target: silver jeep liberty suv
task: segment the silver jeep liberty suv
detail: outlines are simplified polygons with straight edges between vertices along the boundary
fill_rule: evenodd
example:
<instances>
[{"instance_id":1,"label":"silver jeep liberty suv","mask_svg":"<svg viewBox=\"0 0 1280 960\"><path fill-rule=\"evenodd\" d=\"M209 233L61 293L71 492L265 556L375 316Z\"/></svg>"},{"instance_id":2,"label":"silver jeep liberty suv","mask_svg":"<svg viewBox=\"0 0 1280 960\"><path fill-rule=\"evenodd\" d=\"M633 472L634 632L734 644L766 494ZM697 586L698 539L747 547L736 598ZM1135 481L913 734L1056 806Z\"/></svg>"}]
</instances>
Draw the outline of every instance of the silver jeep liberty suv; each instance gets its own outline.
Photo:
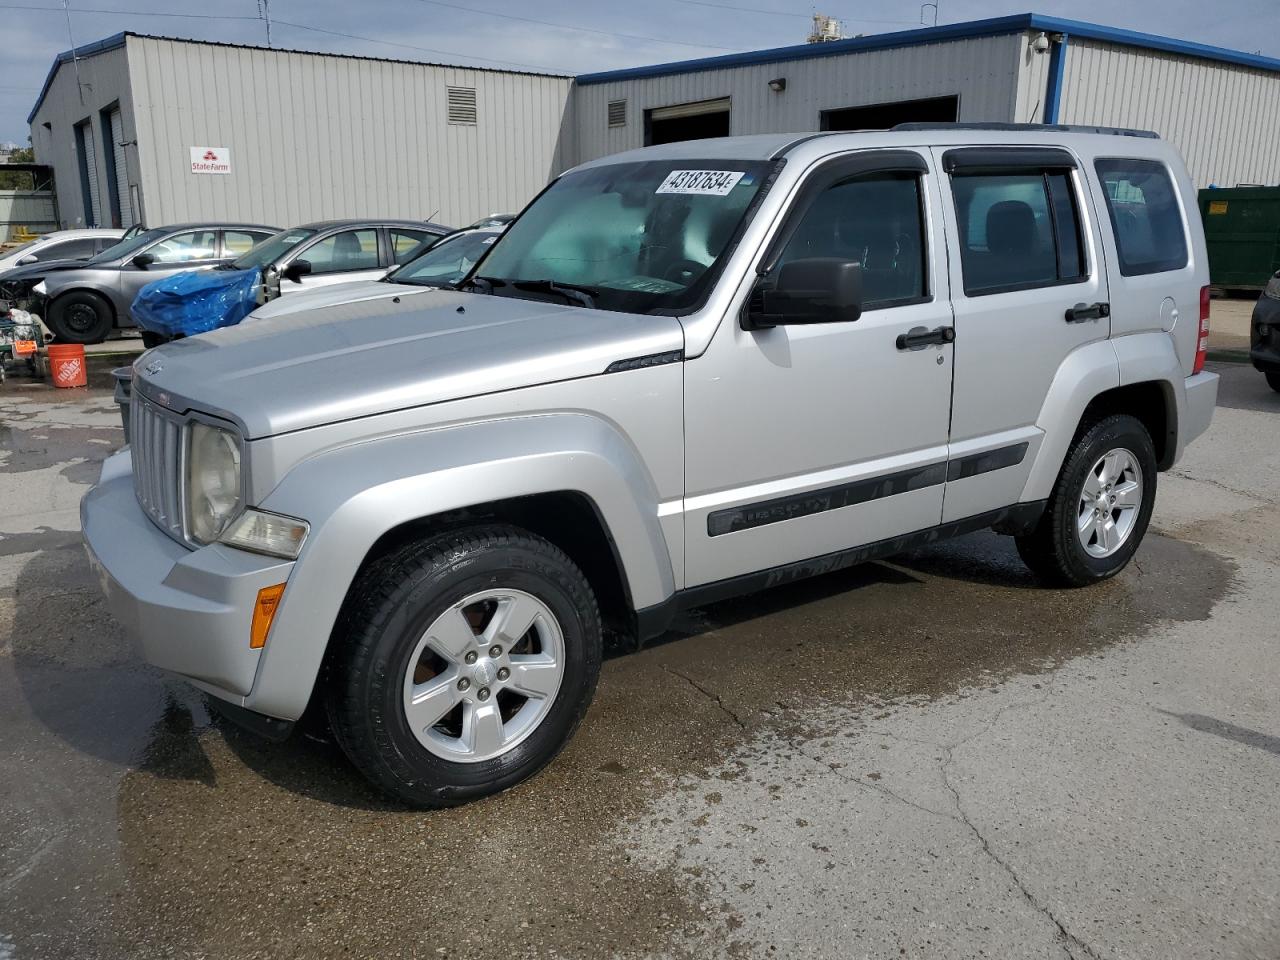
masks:
<instances>
[{"instance_id":1,"label":"silver jeep liberty suv","mask_svg":"<svg viewBox=\"0 0 1280 960\"><path fill-rule=\"evenodd\" d=\"M189 679L234 718L272 736L284 736L314 698L323 705L339 744L370 780L412 805L452 805L512 786L545 766L570 738L594 694L606 626L642 639L661 633L677 610L850 565L944 537L991 527L1015 537L1019 553L1046 585L1083 586L1117 574L1136 552L1150 520L1158 477L1211 422L1218 377L1204 371L1208 267L1192 184L1177 154L1156 136L1128 131L950 125L853 134L759 136L672 144L593 161L563 174L530 204L456 290L341 304L166 344L136 361L130 447L111 457L82 507L83 530L117 616L137 637L146 660Z\"/></svg>"}]
</instances>

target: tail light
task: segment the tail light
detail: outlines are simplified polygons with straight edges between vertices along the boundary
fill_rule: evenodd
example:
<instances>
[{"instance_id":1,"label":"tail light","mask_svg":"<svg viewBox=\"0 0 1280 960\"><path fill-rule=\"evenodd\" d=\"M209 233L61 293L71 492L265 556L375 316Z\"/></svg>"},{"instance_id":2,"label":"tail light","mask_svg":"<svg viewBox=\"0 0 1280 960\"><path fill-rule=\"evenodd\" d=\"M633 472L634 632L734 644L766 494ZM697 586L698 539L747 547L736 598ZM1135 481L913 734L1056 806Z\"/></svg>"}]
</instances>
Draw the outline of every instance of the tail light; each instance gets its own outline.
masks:
<instances>
[{"instance_id":1,"label":"tail light","mask_svg":"<svg viewBox=\"0 0 1280 960\"><path fill-rule=\"evenodd\" d=\"M1192 373L1193 375L1201 373L1205 364L1209 341L1210 321L1210 286L1203 286L1200 292L1200 303L1199 324L1196 349Z\"/></svg>"}]
</instances>

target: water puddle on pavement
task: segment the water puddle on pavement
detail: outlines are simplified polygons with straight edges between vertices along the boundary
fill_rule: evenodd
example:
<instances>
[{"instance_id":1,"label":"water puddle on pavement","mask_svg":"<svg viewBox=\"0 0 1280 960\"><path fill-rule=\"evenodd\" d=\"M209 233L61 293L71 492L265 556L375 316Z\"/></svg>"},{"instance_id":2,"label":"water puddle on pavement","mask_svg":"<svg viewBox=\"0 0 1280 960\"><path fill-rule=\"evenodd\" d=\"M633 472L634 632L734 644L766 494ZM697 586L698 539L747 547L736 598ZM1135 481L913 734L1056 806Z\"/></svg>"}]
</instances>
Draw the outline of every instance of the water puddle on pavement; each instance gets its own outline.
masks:
<instances>
[{"instance_id":1,"label":"water puddle on pavement","mask_svg":"<svg viewBox=\"0 0 1280 960\"><path fill-rule=\"evenodd\" d=\"M11 660L13 702L31 734L21 761L34 771L78 757L112 772L91 782L115 791L92 805L76 829L103 839L92 873L104 893L97 901L64 888L87 847L68 844L6 893L29 905L64 896L57 917L79 925L74 935L28 911L0 922L18 957L76 955L265 957L557 955L567 957L683 955L689 932L716 930L725 953L749 950L734 938L742 919L679 866L634 858L623 824L642 824L659 799L690 778L715 794L714 776L736 776L719 766L737 745L761 734L804 737L809 706L888 704L984 687L1137 637L1159 621L1203 619L1228 588L1232 570L1212 554L1176 541L1150 535L1135 565L1117 580L1083 591L1045 591L1034 586L1007 539L985 534L693 612L662 642L606 661L595 703L573 742L541 776L498 797L458 809L427 813L399 809L369 789L318 728L274 746L212 721L198 695L140 666L103 608L86 561L64 531L46 530L16 541L28 556L11 584L0 584L0 655ZM0 812L41 801L40 790L74 796L75 780L48 775L39 789L0 800ZM93 437L49 441L50 457L77 457ZM0 749L0 772L16 760Z\"/></svg>"}]
</instances>

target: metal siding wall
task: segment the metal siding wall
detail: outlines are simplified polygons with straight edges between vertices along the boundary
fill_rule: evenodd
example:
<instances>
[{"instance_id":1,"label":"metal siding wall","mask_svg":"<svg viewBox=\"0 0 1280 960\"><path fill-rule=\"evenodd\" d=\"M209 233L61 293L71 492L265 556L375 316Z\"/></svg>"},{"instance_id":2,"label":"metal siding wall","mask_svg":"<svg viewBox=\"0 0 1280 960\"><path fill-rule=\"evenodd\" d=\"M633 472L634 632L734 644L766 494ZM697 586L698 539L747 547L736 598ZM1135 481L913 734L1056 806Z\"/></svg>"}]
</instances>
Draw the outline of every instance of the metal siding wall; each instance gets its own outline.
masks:
<instances>
[{"instance_id":1,"label":"metal siding wall","mask_svg":"<svg viewBox=\"0 0 1280 960\"><path fill-rule=\"evenodd\" d=\"M427 217L462 225L490 212L519 210L559 168L560 130L572 81L560 78L140 38L130 38L135 103L141 140L145 135L145 183L154 221L241 218L285 226L331 217L382 216ZM445 123L446 85L477 89L478 123L474 128ZM233 172L226 176L190 174L189 146L229 147Z\"/></svg>"},{"instance_id":2,"label":"metal siding wall","mask_svg":"<svg viewBox=\"0 0 1280 960\"><path fill-rule=\"evenodd\" d=\"M1069 43L1060 122L1153 129L1179 149L1197 186L1233 186L1241 182L1275 184L1280 182L1280 75L1246 67L1193 59L1154 51L1074 39Z\"/></svg>"},{"instance_id":3,"label":"metal siding wall","mask_svg":"<svg viewBox=\"0 0 1280 960\"><path fill-rule=\"evenodd\" d=\"M79 168L75 144L74 125L89 119L87 134L93 137L96 180L104 191L108 176L113 174L113 151L103 141L99 112L117 100L121 103L125 132L130 130L131 115L128 109L129 89L126 50L122 47L80 59L80 74L84 87L84 103L77 91L75 66L71 63L61 64L38 113L31 122L31 135L38 162L54 167L55 183L59 194L58 213L62 226L71 227L83 226L83 209ZM43 128L47 121L52 129ZM106 203L99 203L101 212Z\"/></svg>"},{"instance_id":4,"label":"metal siding wall","mask_svg":"<svg viewBox=\"0 0 1280 960\"><path fill-rule=\"evenodd\" d=\"M1018 65L1017 100L1013 118L1014 122L1031 123L1042 123L1050 65L1050 53L1038 54L1032 49L1031 44L1035 34L1024 34L1020 36L1021 48L1017 54Z\"/></svg>"},{"instance_id":5,"label":"metal siding wall","mask_svg":"<svg viewBox=\"0 0 1280 960\"><path fill-rule=\"evenodd\" d=\"M768 132L812 131L820 128L821 110L959 93L961 121L1011 121L1019 93L1019 64L1026 38L1021 33L819 58L636 79L575 87L574 102L577 150L573 162L581 162L643 145L644 110L658 107L730 96L732 135ZM607 102L627 99L627 125L614 128L607 127ZM787 90L776 94L767 87L769 79L786 77Z\"/></svg>"}]
</instances>

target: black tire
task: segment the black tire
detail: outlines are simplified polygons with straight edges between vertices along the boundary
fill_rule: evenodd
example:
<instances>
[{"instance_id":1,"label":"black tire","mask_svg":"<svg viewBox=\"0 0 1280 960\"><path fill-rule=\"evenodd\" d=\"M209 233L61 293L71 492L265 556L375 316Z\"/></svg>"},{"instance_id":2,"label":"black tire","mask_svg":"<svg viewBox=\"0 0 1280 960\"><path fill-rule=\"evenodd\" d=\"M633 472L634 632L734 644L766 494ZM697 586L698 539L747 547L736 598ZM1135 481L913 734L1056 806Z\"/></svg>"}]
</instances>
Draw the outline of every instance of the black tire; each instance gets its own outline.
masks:
<instances>
[{"instance_id":1,"label":"black tire","mask_svg":"<svg viewBox=\"0 0 1280 960\"><path fill-rule=\"evenodd\" d=\"M322 680L327 712L334 737L355 766L379 788L414 807L437 808L461 804L508 788L534 775L556 756L572 736L592 700L602 659L602 628L596 599L583 573L558 547L521 529L501 524L445 532L404 548L371 564L352 587L332 639ZM564 640L564 673L555 696L537 727L507 752L480 762L450 762L427 749L412 732L404 711L403 684L417 644L431 623L452 605L475 592L497 588L518 589L533 595L554 613Z\"/></svg>"},{"instance_id":2,"label":"black tire","mask_svg":"<svg viewBox=\"0 0 1280 960\"><path fill-rule=\"evenodd\" d=\"M1157 468L1153 443L1144 425L1130 415L1113 415L1082 429L1072 445L1041 519L1033 532L1016 537L1017 549L1024 562L1043 583L1054 586L1080 587L1104 580L1122 571L1138 548L1149 524L1156 493ZM1142 497L1133 526L1124 543L1110 556L1096 557L1089 554L1077 535L1076 528L1081 494L1088 474L1096 463L1107 453L1118 448L1133 453L1142 473Z\"/></svg>"},{"instance_id":3,"label":"black tire","mask_svg":"<svg viewBox=\"0 0 1280 960\"><path fill-rule=\"evenodd\" d=\"M102 342L114 327L114 316L110 305L104 297L91 291L77 290L59 296L50 306L47 324L60 343L92 344Z\"/></svg>"},{"instance_id":4,"label":"black tire","mask_svg":"<svg viewBox=\"0 0 1280 960\"><path fill-rule=\"evenodd\" d=\"M1280 372L1274 371L1269 371L1265 373L1266 380L1269 386L1276 392L1280 392Z\"/></svg>"},{"instance_id":5,"label":"black tire","mask_svg":"<svg viewBox=\"0 0 1280 960\"><path fill-rule=\"evenodd\" d=\"M141 338L144 348L149 349L170 341L170 338L162 334L144 330L141 333Z\"/></svg>"}]
</instances>

